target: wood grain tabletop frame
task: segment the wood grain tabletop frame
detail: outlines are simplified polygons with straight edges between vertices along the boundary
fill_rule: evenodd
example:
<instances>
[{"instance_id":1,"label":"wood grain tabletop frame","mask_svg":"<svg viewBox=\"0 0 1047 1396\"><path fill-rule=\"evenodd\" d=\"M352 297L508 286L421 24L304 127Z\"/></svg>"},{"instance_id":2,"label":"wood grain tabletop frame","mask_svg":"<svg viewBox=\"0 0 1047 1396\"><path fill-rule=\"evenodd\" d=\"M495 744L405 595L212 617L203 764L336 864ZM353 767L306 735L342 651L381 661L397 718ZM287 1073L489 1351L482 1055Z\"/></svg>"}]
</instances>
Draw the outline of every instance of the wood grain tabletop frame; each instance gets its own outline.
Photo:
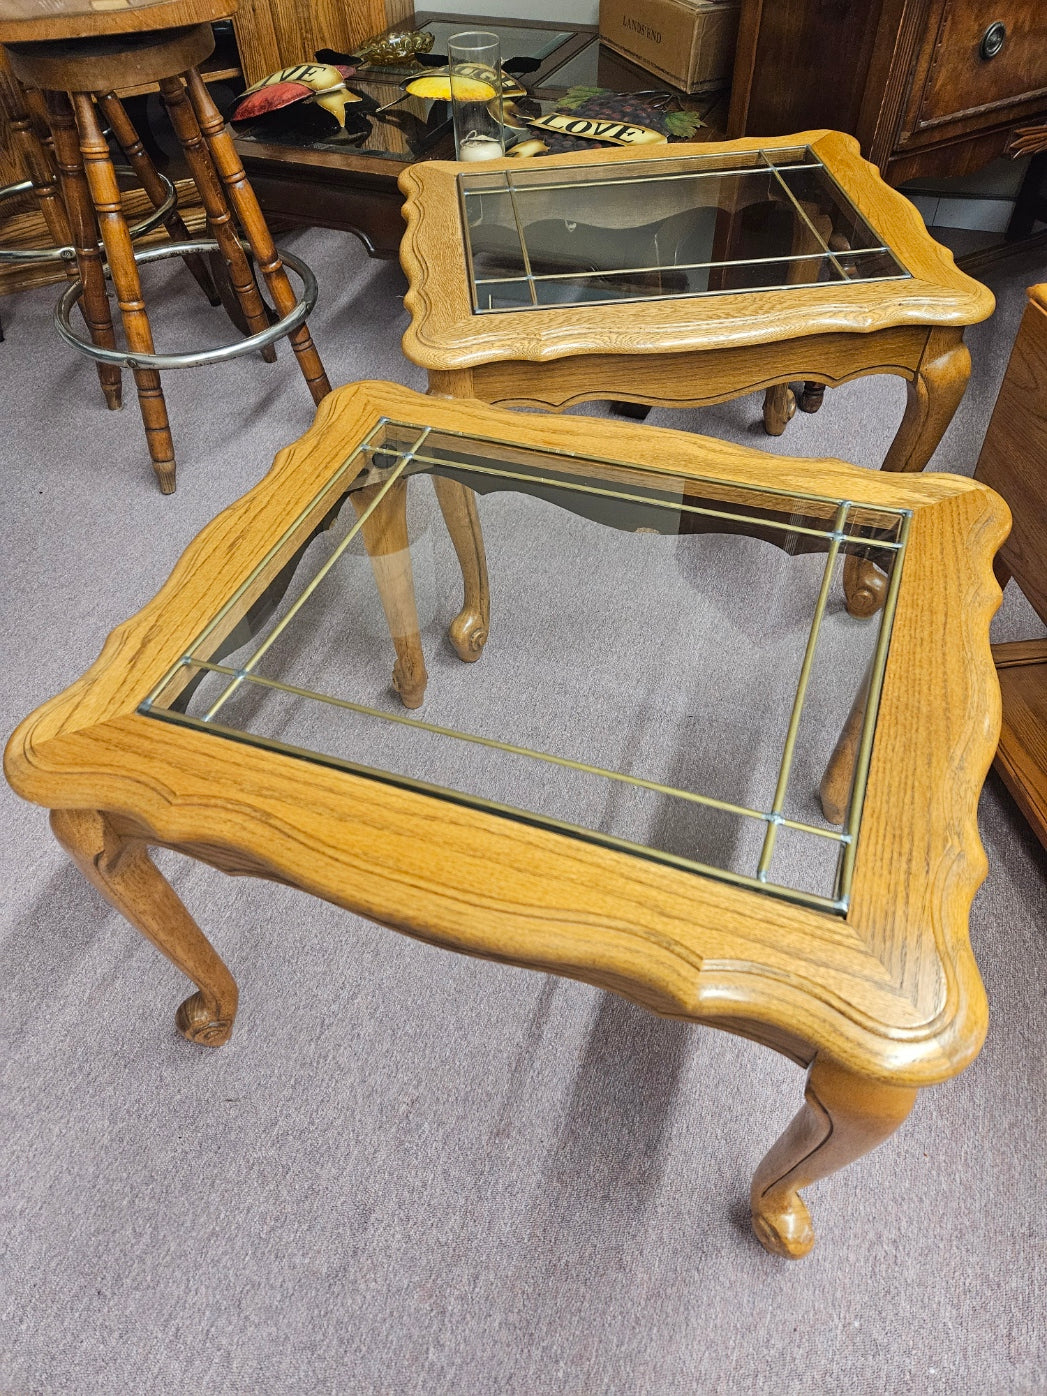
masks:
<instances>
[{"instance_id":1,"label":"wood grain tabletop frame","mask_svg":"<svg viewBox=\"0 0 1047 1396\"><path fill-rule=\"evenodd\" d=\"M904 326L964 327L989 317L995 304L990 290L958 270L951 254L932 239L913 203L884 183L875 167L862 159L857 141L839 132L812 130L785 137L598 151L541 158L542 171L685 158L809 146L912 276L903 280L842 283L662 300L473 314L456 184L463 165L445 161L421 162L406 168L399 178L407 226L400 257L410 287L404 299L412 318L402 340L406 356L425 369L447 372L499 361L543 362L583 354L667 354L770 344L817 334L864 333ZM484 161L482 173L521 172L521 160Z\"/></svg>"},{"instance_id":2,"label":"wood grain tabletop frame","mask_svg":"<svg viewBox=\"0 0 1047 1396\"><path fill-rule=\"evenodd\" d=\"M781 458L682 432L586 419L525 417L477 403L441 400L373 381L339 389L322 402L310 432L278 454L269 475L200 532L153 601L114 631L85 675L22 722L8 743L4 770L17 793L51 810L54 830L93 883L200 986L179 1012L179 1025L190 1039L217 1044L228 1039L237 1005L233 978L145 854L146 844L175 848L224 870L282 881L396 930L453 950L583 980L620 993L659 1013L724 1028L766 1044L810 1068L805 1106L758 1171L753 1190L754 1226L763 1244L781 1255L801 1256L814 1240L799 1188L873 1147L903 1120L918 1089L956 1075L978 1052L986 1027L986 999L967 938L968 907L987 869L976 825L977 798L996 744L1001 711L987 629L1001 596L990 563L1009 526L1006 505L987 487L949 475L887 476L834 461ZM353 448L382 418L625 462L655 471L821 494L912 512L879 712L848 913L834 916L529 824L274 750L157 720L137 708Z\"/></svg>"},{"instance_id":3,"label":"wood grain tabletop frame","mask_svg":"<svg viewBox=\"0 0 1047 1396\"><path fill-rule=\"evenodd\" d=\"M207 22L231 16L237 9L239 0L0 0L0 41L7 43L23 42L30 43L156 31Z\"/></svg>"}]
</instances>

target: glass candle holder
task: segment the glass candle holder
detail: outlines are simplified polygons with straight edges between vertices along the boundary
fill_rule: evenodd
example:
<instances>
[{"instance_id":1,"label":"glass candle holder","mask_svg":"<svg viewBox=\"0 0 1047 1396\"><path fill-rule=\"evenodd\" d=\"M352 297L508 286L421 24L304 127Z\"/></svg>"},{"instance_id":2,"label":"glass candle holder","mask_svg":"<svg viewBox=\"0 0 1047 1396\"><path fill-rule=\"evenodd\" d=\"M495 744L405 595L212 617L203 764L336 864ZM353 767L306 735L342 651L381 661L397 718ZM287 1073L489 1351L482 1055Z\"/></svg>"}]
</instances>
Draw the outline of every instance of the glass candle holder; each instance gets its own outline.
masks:
<instances>
[{"instance_id":1,"label":"glass candle holder","mask_svg":"<svg viewBox=\"0 0 1047 1396\"><path fill-rule=\"evenodd\" d=\"M497 35L484 31L467 31L452 36L448 43L448 60L456 154L460 161L478 161L502 157L505 152L505 130L502 118L502 90L500 49Z\"/></svg>"}]
</instances>

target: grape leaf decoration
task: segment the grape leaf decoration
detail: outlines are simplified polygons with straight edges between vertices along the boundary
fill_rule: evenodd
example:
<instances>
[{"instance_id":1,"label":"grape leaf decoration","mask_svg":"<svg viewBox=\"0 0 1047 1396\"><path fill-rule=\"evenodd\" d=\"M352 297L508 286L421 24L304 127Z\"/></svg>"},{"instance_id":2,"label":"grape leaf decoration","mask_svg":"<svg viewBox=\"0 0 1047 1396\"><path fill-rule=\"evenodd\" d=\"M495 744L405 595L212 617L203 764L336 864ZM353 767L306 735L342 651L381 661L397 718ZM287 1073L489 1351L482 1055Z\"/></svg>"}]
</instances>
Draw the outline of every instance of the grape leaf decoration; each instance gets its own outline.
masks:
<instances>
[{"instance_id":1,"label":"grape leaf decoration","mask_svg":"<svg viewBox=\"0 0 1047 1396\"><path fill-rule=\"evenodd\" d=\"M685 139L695 134L704 124L697 112L688 110L666 113L663 118L663 123L666 133L672 136Z\"/></svg>"},{"instance_id":2,"label":"grape leaf decoration","mask_svg":"<svg viewBox=\"0 0 1047 1396\"><path fill-rule=\"evenodd\" d=\"M557 104L558 109L565 109L569 111L574 111L580 106L607 91L599 86L583 85L577 85L568 89L565 95Z\"/></svg>"}]
</instances>

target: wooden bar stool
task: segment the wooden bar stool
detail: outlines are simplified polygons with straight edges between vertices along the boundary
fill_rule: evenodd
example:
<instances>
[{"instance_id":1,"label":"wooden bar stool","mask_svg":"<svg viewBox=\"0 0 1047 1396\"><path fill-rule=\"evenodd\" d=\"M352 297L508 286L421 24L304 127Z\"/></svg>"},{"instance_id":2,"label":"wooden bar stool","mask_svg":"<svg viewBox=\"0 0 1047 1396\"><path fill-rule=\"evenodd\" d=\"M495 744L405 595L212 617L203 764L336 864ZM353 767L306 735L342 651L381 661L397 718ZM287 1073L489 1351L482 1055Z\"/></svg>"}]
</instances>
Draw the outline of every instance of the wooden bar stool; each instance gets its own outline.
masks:
<instances>
[{"instance_id":1,"label":"wooden bar stool","mask_svg":"<svg viewBox=\"0 0 1047 1396\"><path fill-rule=\"evenodd\" d=\"M81 205L91 206L80 162L78 141L72 132L73 166L61 169L47 121L44 93L24 90L4 65L0 49L0 108L7 120L13 147L28 178L0 187L0 203L32 193L53 242L49 247L0 247L0 263L62 263L71 281L78 281L77 248L73 241L72 226L80 227ZM109 128L123 151L128 165L116 173L132 175L153 204L153 212L127 228L133 242L163 223L173 241L190 241L190 235L178 211L176 188L169 178L155 168L115 93L103 99ZM93 343L103 348L116 346L107 297L102 301L81 297L81 309ZM223 302L203 256L197 252L184 255L184 262L213 306ZM121 367L100 362L96 365L105 400L111 410L122 406ZM91 217L83 227L84 255L99 261L101 254L95 228L95 248L85 246L94 222ZM79 177L83 190L73 185L67 207L66 186Z\"/></svg>"},{"instance_id":2,"label":"wooden bar stool","mask_svg":"<svg viewBox=\"0 0 1047 1396\"><path fill-rule=\"evenodd\" d=\"M137 0L117 9L95 9L88 0L54 0L42 18L30 0L12 0L0 21L0 40L16 79L43 97L79 275L59 300L55 324L65 340L108 370L133 369L154 471L164 494L175 489L175 458L159 370L200 366L260 350L269 358L276 339L288 337L316 403L331 389L305 321L316 300L316 282L306 265L290 255L278 253L224 123L197 69L215 48L210 21L230 15L237 0ZM156 173L115 93L122 88L156 81L206 213L210 239L178 241L136 252L123 214L117 178L102 122L107 120L155 204ZM176 255L191 259L214 250L220 252L249 333L245 338L214 350L157 355L136 264ZM100 242L117 297L128 349L117 349L111 321ZM272 325L253 273L249 253L259 265L279 317ZM91 338L85 340L73 329L68 315L79 298ZM284 266L285 260L302 282L302 294L295 295Z\"/></svg>"}]
</instances>

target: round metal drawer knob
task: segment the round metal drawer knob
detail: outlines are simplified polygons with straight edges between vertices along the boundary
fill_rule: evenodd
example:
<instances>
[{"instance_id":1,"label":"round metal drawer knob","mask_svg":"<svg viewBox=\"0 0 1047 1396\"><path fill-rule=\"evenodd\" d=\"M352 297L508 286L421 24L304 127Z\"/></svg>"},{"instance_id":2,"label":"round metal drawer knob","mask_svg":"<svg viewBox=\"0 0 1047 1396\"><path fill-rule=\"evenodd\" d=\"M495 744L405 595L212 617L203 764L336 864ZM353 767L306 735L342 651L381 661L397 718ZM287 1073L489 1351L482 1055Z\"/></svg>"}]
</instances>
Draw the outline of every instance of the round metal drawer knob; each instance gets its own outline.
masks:
<instances>
[{"instance_id":1,"label":"round metal drawer knob","mask_svg":"<svg viewBox=\"0 0 1047 1396\"><path fill-rule=\"evenodd\" d=\"M997 56L1003 47L1007 31L1004 22L996 21L989 26L982 37L979 51L982 58L987 61Z\"/></svg>"}]
</instances>

